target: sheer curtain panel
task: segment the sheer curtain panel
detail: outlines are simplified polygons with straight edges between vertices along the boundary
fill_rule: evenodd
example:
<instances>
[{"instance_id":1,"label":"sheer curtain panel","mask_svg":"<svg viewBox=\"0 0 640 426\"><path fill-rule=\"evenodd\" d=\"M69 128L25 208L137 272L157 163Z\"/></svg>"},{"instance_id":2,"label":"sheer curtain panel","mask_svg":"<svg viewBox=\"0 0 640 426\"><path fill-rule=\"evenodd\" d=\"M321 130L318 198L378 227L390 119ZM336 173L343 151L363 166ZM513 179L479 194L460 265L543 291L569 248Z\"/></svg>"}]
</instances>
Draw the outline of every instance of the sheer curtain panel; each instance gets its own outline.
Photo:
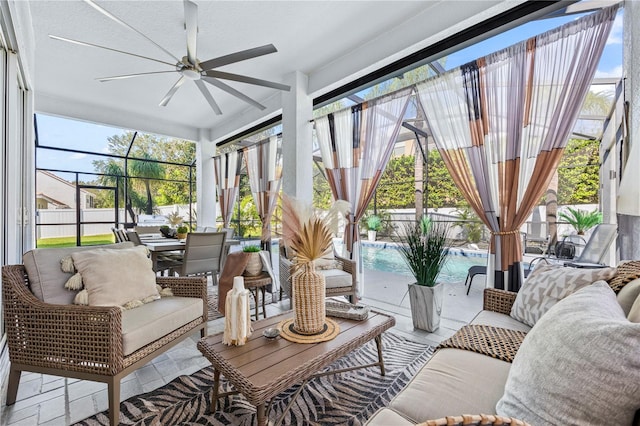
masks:
<instances>
[{"instance_id":1,"label":"sheer curtain panel","mask_svg":"<svg viewBox=\"0 0 640 426\"><path fill-rule=\"evenodd\" d=\"M315 119L316 134L328 180L334 199L348 201L351 205L351 211L348 215L344 235L345 244L353 259L359 238L359 222L372 198L384 170L389 160L404 117L413 88L409 87L367 102ZM358 298L363 294L360 280L358 286Z\"/></svg>"},{"instance_id":2,"label":"sheer curtain panel","mask_svg":"<svg viewBox=\"0 0 640 426\"><path fill-rule=\"evenodd\" d=\"M417 85L418 95L437 147L450 173L472 208L491 231L490 262L496 272L489 279L495 287L516 291L520 288L522 277L520 265L522 254L519 230L546 189L561 157L595 72L618 8L613 6L474 61Z\"/></svg>"},{"instance_id":3,"label":"sheer curtain panel","mask_svg":"<svg viewBox=\"0 0 640 426\"><path fill-rule=\"evenodd\" d=\"M244 153L251 190L262 225L261 240L262 249L270 252L271 238L271 219L277 203L277 198L280 190L282 171L282 156L281 152L278 148L279 136L273 136L250 147L244 149Z\"/></svg>"},{"instance_id":4,"label":"sheer curtain panel","mask_svg":"<svg viewBox=\"0 0 640 426\"><path fill-rule=\"evenodd\" d=\"M240 176L242 157L237 150L214 157L214 163L219 204L222 218L224 223L224 227L228 227L230 222L233 211L233 207L237 198Z\"/></svg>"}]
</instances>

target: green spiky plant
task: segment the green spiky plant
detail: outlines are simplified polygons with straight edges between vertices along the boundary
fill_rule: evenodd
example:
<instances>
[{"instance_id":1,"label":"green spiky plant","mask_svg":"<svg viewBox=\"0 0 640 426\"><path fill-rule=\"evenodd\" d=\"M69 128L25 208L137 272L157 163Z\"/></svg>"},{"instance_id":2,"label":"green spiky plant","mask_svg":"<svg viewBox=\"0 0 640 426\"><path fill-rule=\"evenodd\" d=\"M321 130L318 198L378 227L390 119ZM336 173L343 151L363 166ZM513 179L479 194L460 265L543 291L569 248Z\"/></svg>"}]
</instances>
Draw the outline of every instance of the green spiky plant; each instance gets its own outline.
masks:
<instances>
[{"instance_id":1,"label":"green spiky plant","mask_svg":"<svg viewBox=\"0 0 640 426\"><path fill-rule=\"evenodd\" d=\"M248 253L260 252L260 247L256 245L249 245L243 247L243 252L250 252Z\"/></svg>"},{"instance_id":2,"label":"green spiky plant","mask_svg":"<svg viewBox=\"0 0 640 426\"><path fill-rule=\"evenodd\" d=\"M584 210L567 207L568 213L562 212L557 216L572 226L578 235L584 235L584 233L596 225L602 223L603 218L602 214L596 210L590 212Z\"/></svg>"},{"instance_id":3,"label":"green spiky plant","mask_svg":"<svg viewBox=\"0 0 640 426\"><path fill-rule=\"evenodd\" d=\"M376 232L380 230L382 226L382 221L380 217L374 214L372 214L367 218L366 223L367 229L371 231L376 231Z\"/></svg>"},{"instance_id":4,"label":"green spiky plant","mask_svg":"<svg viewBox=\"0 0 640 426\"><path fill-rule=\"evenodd\" d=\"M428 226L421 220L409 224L405 224L403 228L404 233L397 238L400 240L399 250L400 254L414 276L418 285L432 287L436 285L436 280L441 270L447 262L447 256L448 252L447 241L448 225L441 223L429 221Z\"/></svg>"}]
</instances>

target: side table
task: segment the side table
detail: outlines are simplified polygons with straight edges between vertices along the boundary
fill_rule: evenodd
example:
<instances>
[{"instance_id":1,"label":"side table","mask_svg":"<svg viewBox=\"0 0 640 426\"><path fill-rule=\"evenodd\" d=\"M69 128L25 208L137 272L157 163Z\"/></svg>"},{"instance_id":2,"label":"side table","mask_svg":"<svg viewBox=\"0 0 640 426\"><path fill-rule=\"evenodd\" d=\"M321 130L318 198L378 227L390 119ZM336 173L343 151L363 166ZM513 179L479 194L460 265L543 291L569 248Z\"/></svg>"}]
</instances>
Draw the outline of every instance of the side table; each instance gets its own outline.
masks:
<instances>
[{"instance_id":1,"label":"side table","mask_svg":"<svg viewBox=\"0 0 640 426\"><path fill-rule=\"evenodd\" d=\"M259 318L259 305L260 299L259 295L262 294L262 310L263 318L267 319L265 306L266 290L266 286L272 283L271 277L268 273L263 271L259 274L255 276L244 276L244 280L245 288L251 292L254 297L255 303L255 316L256 322Z\"/></svg>"}]
</instances>

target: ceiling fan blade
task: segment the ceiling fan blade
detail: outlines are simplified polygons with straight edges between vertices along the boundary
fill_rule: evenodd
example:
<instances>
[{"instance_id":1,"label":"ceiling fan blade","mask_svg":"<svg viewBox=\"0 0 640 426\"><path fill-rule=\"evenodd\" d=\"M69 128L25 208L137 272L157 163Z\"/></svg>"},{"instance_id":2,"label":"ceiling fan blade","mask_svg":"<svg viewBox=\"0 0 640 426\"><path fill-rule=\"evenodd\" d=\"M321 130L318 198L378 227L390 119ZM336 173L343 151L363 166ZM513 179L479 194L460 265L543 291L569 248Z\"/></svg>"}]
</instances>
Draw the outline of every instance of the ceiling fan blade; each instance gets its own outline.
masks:
<instances>
[{"instance_id":1,"label":"ceiling fan blade","mask_svg":"<svg viewBox=\"0 0 640 426\"><path fill-rule=\"evenodd\" d=\"M203 80L222 90L240 99L261 110L267 109L266 107L249 97L238 91L232 87L214 78L203 76Z\"/></svg>"},{"instance_id":2,"label":"ceiling fan blade","mask_svg":"<svg viewBox=\"0 0 640 426\"><path fill-rule=\"evenodd\" d=\"M190 63L195 66L197 62L196 52L198 27L197 25L198 9L196 4L188 0L184 0L185 25L187 40L187 56Z\"/></svg>"},{"instance_id":3,"label":"ceiling fan blade","mask_svg":"<svg viewBox=\"0 0 640 426\"><path fill-rule=\"evenodd\" d=\"M207 76L220 79L231 80L243 83L262 86L276 89L286 91L290 91L290 86L278 83L246 76L214 70L209 70L205 72Z\"/></svg>"},{"instance_id":4,"label":"ceiling fan blade","mask_svg":"<svg viewBox=\"0 0 640 426\"><path fill-rule=\"evenodd\" d=\"M269 44L263 46L236 52L231 54L211 59L200 63L200 67L204 70L210 70L210 69L237 62L277 52L277 50L273 44Z\"/></svg>"},{"instance_id":5,"label":"ceiling fan blade","mask_svg":"<svg viewBox=\"0 0 640 426\"><path fill-rule=\"evenodd\" d=\"M84 46L98 48L107 50L136 57L148 60L153 61L175 67L175 64L152 58L132 53L111 48L91 43L76 40L58 36L52 35L48 36L53 39L67 42Z\"/></svg>"},{"instance_id":6,"label":"ceiling fan blade","mask_svg":"<svg viewBox=\"0 0 640 426\"><path fill-rule=\"evenodd\" d=\"M155 42L140 31L123 21L119 18L109 12L101 7L91 0L83 0L88 4L101 13L114 21L127 28L135 32L149 41L173 58L176 62L180 62L180 60L170 52Z\"/></svg>"},{"instance_id":7,"label":"ceiling fan blade","mask_svg":"<svg viewBox=\"0 0 640 426\"><path fill-rule=\"evenodd\" d=\"M150 75L155 74L174 73L178 71L173 70L175 71L164 71L148 72L131 74L115 76L107 77L97 78L95 79L101 82L104 82L116 80L125 79L136 77Z\"/></svg>"},{"instance_id":8,"label":"ceiling fan blade","mask_svg":"<svg viewBox=\"0 0 640 426\"><path fill-rule=\"evenodd\" d=\"M199 89L202 93L205 98L212 108L216 115L222 115L222 112L218 105L215 101L211 94L210 94L202 80L196 80L194 81Z\"/></svg>"},{"instance_id":9,"label":"ceiling fan blade","mask_svg":"<svg viewBox=\"0 0 640 426\"><path fill-rule=\"evenodd\" d=\"M185 81L187 79L183 76L181 76L179 80L175 83L162 100L159 105L162 106L166 106L177 91Z\"/></svg>"}]
</instances>

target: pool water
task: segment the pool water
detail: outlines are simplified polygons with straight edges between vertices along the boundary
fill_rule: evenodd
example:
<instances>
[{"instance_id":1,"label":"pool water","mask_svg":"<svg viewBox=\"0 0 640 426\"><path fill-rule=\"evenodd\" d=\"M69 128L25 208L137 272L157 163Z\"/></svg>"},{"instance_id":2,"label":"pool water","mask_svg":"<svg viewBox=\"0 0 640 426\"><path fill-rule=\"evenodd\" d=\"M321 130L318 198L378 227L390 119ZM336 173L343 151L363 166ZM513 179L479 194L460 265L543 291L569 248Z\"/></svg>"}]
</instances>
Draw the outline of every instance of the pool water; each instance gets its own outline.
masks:
<instances>
[{"instance_id":1,"label":"pool water","mask_svg":"<svg viewBox=\"0 0 640 426\"><path fill-rule=\"evenodd\" d=\"M368 269L410 275L411 273L397 248L388 246L362 245L363 268ZM476 265L486 265L487 260L486 255L481 256L476 253L473 256L464 251L453 249L449 255L448 259L439 276L439 281L446 282L459 282L465 280L470 267Z\"/></svg>"}]
</instances>

